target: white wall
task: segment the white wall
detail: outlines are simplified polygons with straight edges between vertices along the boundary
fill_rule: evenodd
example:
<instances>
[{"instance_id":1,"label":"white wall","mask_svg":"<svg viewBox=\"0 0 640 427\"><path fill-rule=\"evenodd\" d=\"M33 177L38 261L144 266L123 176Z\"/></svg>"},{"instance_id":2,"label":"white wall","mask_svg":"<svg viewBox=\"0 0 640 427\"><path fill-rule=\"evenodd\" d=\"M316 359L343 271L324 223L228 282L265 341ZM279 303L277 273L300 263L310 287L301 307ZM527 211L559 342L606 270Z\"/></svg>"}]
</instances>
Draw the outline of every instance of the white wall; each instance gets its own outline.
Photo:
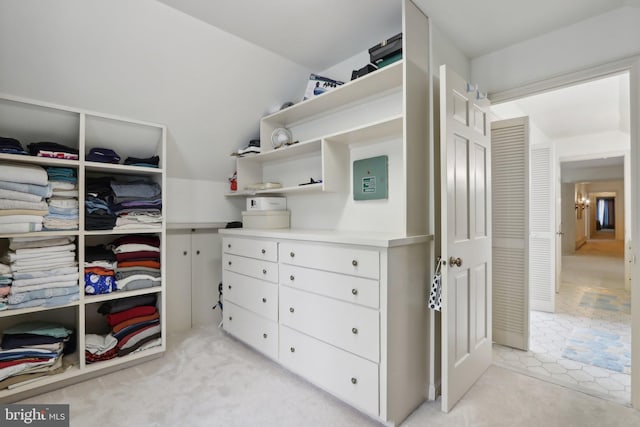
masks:
<instances>
[{"instance_id":1,"label":"white wall","mask_svg":"<svg viewBox=\"0 0 640 427\"><path fill-rule=\"evenodd\" d=\"M607 13L479 57L471 59L471 74L474 81L479 83L483 90L494 92L518 87L526 83L542 80L553 76L591 67L640 53L640 7L623 7Z\"/></svg>"},{"instance_id":2,"label":"white wall","mask_svg":"<svg viewBox=\"0 0 640 427\"><path fill-rule=\"evenodd\" d=\"M472 81L471 66L471 62L453 42L436 26L431 23L432 52L431 50L434 74L439 75L439 66L445 64L466 80ZM486 92L488 89L480 85L479 90ZM474 79L473 83L477 82Z\"/></svg>"},{"instance_id":3,"label":"white wall","mask_svg":"<svg viewBox=\"0 0 640 427\"><path fill-rule=\"evenodd\" d=\"M557 156L561 161L570 160L576 160L594 158L598 156L605 156L610 157L614 155L621 155L628 154L630 149L630 135L627 133L617 131L607 132L575 136L564 138L557 138L552 141L556 147Z\"/></svg>"},{"instance_id":4,"label":"white wall","mask_svg":"<svg viewBox=\"0 0 640 427\"><path fill-rule=\"evenodd\" d=\"M168 128L167 173L169 178L198 180L193 188L181 181L168 188L181 188L180 200L207 197L219 202L228 187L226 178L233 173L235 162L227 155L258 135L260 116L287 101L301 99L310 70L153 0L60 0L53 2L30 0L3 0L0 4L0 92L132 118L165 124ZM191 209L179 214L171 210L168 218L219 220L232 213L218 208L202 212ZM169 208L175 195L169 193ZM209 186L206 181L218 183Z\"/></svg>"}]
</instances>

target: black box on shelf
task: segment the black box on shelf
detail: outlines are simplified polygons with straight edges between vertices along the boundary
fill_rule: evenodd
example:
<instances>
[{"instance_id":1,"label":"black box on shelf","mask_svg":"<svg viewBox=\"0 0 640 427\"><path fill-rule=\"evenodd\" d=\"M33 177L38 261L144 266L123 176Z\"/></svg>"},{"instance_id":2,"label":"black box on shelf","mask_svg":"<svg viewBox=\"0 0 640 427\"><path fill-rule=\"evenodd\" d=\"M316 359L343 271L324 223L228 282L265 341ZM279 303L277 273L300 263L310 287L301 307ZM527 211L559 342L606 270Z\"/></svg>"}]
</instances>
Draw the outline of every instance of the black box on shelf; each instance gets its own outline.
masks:
<instances>
[{"instance_id":1,"label":"black box on shelf","mask_svg":"<svg viewBox=\"0 0 640 427\"><path fill-rule=\"evenodd\" d=\"M377 70L376 66L372 64L367 64L367 65L357 70L352 70L351 80L354 80L367 74Z\"/></svg>"},{"instance_id":2,"label":"black box on shelf","mask_svg":"<svg viewBox=\"0 0 640 427\"><path fill-rule=\"evenodd\" d=\"M386 40L385 40L369 49L370 63L377 64L384 59L388 57L402 52L402 32L396 35Z\"/></svg>"}]
</instances>

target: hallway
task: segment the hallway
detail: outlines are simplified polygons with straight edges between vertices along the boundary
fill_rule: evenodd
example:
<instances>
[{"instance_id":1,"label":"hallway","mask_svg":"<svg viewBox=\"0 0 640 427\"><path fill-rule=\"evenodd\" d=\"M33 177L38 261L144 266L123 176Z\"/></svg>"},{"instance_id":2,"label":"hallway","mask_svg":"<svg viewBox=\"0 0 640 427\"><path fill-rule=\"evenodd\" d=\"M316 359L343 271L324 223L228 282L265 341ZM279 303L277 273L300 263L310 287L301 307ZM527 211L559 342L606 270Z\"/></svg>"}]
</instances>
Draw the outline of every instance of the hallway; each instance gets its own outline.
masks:
<instances>
[{"instance_id":1,"label":"hallway","mask_svg":"<svg viewBox=\"0 0 640 427\"><path fill-rule=\"evenodd\" d=\"M556 298L556 313L530 311L530 350L526 352L497 345L493 348L494 364L509 368L590 394L626 404L630 402L630 335L631 331L630 294L624 290L624 263L623 256L624 246L622 241L600 240L590 240L573 255L562 257L562 282Z\"/></svg>"}]
</instances>

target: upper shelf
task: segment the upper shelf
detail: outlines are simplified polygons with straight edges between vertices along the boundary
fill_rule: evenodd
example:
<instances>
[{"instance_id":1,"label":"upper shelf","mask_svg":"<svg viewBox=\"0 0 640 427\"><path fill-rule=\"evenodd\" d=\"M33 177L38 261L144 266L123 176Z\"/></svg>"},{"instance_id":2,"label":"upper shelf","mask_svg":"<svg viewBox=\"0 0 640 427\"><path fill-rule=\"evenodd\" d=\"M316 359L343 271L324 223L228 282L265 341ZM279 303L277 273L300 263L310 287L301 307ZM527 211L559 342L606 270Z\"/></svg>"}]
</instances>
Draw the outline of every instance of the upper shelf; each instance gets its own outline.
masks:
<instances>
[{"instance_id":1,"label":"upper shelf","mask_svg":"<svg viewBox=\"0 0 640 427\"><path fill-rule=\"evenodd\" d=\"M399 61L365 76L349 82L318 97L306 100L285 109L264 117L262 120L278 123L282 126L287 126L310 117L344 105L347 105L355 101L369 97L377 93L382 93L401 86L403 77L403 61Z\"/></svg>"},{"instance_id":2,"label":"upper shelf","mask_svg":"<svg viewBox=\"0 0 640 427\"><path fill-rule=\"evenodd\" d=\"M292 158L296 156L302 156L311 153L315 153L320 151L320 139L301 142L262 153L240 157L239 160L246 161L260 162L260 163Z\"/></svg>"}]
</instances>

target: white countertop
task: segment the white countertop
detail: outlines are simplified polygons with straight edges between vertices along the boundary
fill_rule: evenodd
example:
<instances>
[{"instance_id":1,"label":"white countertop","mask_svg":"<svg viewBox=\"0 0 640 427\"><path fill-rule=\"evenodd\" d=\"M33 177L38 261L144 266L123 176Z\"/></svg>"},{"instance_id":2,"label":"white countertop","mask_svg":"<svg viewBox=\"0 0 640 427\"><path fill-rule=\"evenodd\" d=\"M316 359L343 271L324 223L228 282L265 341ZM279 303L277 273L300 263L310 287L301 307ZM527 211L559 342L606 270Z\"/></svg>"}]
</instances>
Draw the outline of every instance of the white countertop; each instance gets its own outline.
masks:
<instances>
[{"instance_id":1,"label":"white countertop","mask_svg":"<svg viewBox=\"0 0 640 427\"><path fill-rule=\"evenodd\" d=\"M223 235L234 236L256 237L278 239L301 240L307 240L320 242L350 244L383 247L392 247L420 243L429 241L434 237L430 235L404 236L397 233L347 231L300 229L255 229L238 228L234 229L220 229L219 233Z\"/></svg>"},{"instance_id":2,"label":"white countertop","mask_svg":"<svg viewBox=\"0 0 640 427\"><path fill-rule=\"evenodd\" d=\"M227 222L190 222L184 223L172 222L168 222L166 225L167 230L193 229L221 229L226 226Z\"/></svg>"}]
</instances>

